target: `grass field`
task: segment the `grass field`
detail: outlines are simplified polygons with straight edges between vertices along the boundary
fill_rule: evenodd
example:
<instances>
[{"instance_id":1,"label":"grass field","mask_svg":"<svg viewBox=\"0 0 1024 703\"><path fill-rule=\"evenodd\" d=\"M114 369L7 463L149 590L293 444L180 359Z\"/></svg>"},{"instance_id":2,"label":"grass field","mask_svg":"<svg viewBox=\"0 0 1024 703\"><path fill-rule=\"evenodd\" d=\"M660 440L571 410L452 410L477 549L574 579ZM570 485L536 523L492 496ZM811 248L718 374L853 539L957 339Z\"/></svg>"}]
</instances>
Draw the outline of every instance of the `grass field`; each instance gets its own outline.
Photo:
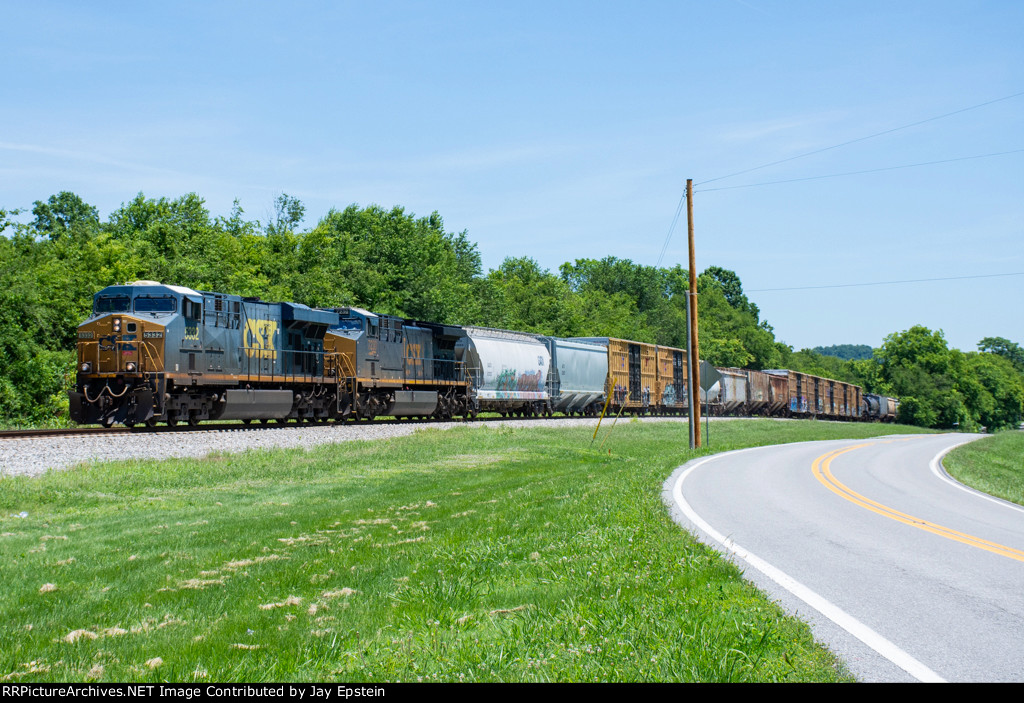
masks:
<instances>
[{"instance_id":1,"label":"grass field","mask_svg":"<svg viewBox=\"0 0 1024 703\"><path fill-rule=\"evenodd\" d=\"M672 468L692 458L683 423L620 423L602 450L590 446L590 430L476 425L385 441L348 443L311 449L212 456L202 460L142 461L84 466L34 479L0 478L0 681L134 680L145 681L848 681L849 677L831 655L813 642L806 626L784 614L743 581L737 569L673 524L659 494ZM783 442L915 432L908 427L800 421L745 420L712 425L714 451Z\"/></svg>"},{"instance_id":2,"label":"grass field","mask_svg":"<svg viewBox=\"0 0 1024 703\"><path fill-rule=\"evenodd\" d=\"M943 464L948 473L960 482L982 491L1009 501L1024 505L1024 431L1006 431L970 443L955 449L943 459Z\"/></svg>"}]
</instances>

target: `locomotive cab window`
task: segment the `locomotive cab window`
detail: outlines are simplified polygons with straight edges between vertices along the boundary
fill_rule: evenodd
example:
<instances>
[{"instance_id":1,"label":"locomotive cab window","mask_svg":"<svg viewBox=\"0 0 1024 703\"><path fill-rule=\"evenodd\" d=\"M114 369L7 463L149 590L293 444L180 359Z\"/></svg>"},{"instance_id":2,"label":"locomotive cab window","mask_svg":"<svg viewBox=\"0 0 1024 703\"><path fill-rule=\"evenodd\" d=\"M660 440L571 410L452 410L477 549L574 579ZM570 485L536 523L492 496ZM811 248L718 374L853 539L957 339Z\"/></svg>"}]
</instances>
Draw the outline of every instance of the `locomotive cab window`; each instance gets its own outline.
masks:
<instances>
[{"instance_id":1,"label":"locomotive cab window","mask_svg":"<svg viewBox=\"0 0 1024 703\"><path fill-rule=\"evenodd\" d=\"M98 314L114 312L128 312L130 308L130 299L126 296L104 296L97 299L94 306L94 313Z\"/></svg>"},{"instance_id":2,"label":"locomotive cab window","mask_svg":"<svg viewBox=\"0 0 1024 703\"><path fill-rule=\"evenodd\" d=\"M202 305L199 303L193 302L187 299L183 299L183 312L186 319L193 320L199 320L202 315Z\"/></svg>"},{"instance_id":3,"label":"locomotive cab window","mask_svg":"<svg viewBox=\"0 0 1024 703\"><path fill-rule=\"evenodd\" d=\"M337 325L337 329L346 330L362 330L362 322L358 319L341 319Z\"/></svg>"},{"instance_id":4,"label":"locomotive cab window","mask_svg":"<svg viewBox=\"0 0 1024 703\"><path fill-rule=\"evenodd\" d=\"M139 297L135 299L135 312L159 313L174 312L176 309L176 298L165 296L159 297Z\"/></svg>"}]
</instances>

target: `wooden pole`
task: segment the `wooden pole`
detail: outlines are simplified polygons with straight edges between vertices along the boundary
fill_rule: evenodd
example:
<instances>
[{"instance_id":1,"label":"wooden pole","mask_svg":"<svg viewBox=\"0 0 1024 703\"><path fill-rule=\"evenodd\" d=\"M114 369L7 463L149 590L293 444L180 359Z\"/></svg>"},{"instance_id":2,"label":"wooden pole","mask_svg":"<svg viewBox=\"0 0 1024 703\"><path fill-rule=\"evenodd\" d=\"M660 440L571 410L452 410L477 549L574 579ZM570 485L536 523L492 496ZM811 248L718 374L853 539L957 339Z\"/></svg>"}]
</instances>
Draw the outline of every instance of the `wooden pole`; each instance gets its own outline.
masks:
<instances>
[{"instance_id":1,"label":"wooden pole","mask_svg":"<svg viewBox=\"0 0 1024 703\"><path fill-rule=\"evenodd\" d=\"M692 179L687 179L686 189L687 199L688 232L689 254L689 276L691 311L690 328L689 332L692 352L689 358L691 373L691 381L695 396L694 419L694 436L696 447L702 447L700 420L701 409L699 396L700 382L698 331L698 308L696 276L693 212L693 202Z\"/></svg>"},{"instance_id":2,"label":"wooden pole","mask_svg":"<svg viewBox=\"0 0 1024 703\"><path fill-rule=\"evenodd\" d=\"M692 379L692 368L688 360L692 357L692 347L691 349L692 337L690 334L691 320L691 304L689 290L686 293L686 324L687 336L686 340L687 360L687 401L689 436L689 449L696 449L694 422L694 411L695 397L700 397L695 394Z\"/></svg>"}]
</instances>

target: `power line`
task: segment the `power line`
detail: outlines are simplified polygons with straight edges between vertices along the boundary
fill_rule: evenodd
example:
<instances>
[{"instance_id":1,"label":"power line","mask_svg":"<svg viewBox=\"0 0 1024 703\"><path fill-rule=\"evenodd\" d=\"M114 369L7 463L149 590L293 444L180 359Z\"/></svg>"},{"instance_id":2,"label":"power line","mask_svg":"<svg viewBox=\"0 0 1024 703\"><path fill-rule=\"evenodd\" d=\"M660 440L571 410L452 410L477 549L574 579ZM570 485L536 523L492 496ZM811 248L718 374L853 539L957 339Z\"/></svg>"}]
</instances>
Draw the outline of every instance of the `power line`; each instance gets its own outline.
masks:
<instances>
[{"instance_id":1,"label":"power line","mask_svg":"<svg viewBox=\"0 0 1024 703\"><path fill-rule=\"evenodd\" d=\"M1003 277L1024 275L1024 272L1007 273L951 277L916 279L859 283L797 287L747 290L746 293L804 290L813 290L835 288L862 287L884 285L929 282Z\"/></svg>"},{"instance_id":2,"label":"power line","mask_svg":"<svg viewBox=\"0 0 1024 703\"><path fill-rule=\"evenodd\" d=\"M769 185L799 182L854 175L858 175L947 163L993 157L1024 152L1024 148L1007 151L933 161L863 170L821 175L741 185L702 189L697 192L707 192L754 187Z\"/></svg>"},{"instance_id":3,"label":"power line","mask_svg":"<svg viewBox=\"0 0 1024 703\"><path fill-rule=\"evenodd\" d=\"M962 113L1024 95L1023 91L1014 94L991 100L954 111L837 144L768 163L701 182L698 186L729 178L838 148ZM991 154L938 161L839 174L835 174L738 186L731 188L740 188L834 177L846 175L853 175L942 163L954 161L983 158L1013 153L1024 150L1018 150ZM661 250L656 266L660 267L683 208L686 196L685 190L681 197ZM700 191L705 192L729 189L728 186Z\"/></svg>"},{"instance_id":4,"label":"power line","mask_svg":"<svg viewBox=\"0 0 1024 703\"><path fill-rule=\"evenodd\" d=\"M658 259L655 268L659 268L665 255L673 233L681 214L686 197L686 191L684 190L681 197L661 251Z\"/></svg>"},{"instance_id":5,"label":"power line","mask_svg":"<svg viewBox=\"0 0 1024 703\"><path fill-rule=\"evenodd\" d=\"M1014 94L995 99L947 113L872 134L837 144L757 166L694 184L698 186L751 172L831 150L924 124L1007 100L1024 95L1023 91Z\"/></svg>"}]
</instances>

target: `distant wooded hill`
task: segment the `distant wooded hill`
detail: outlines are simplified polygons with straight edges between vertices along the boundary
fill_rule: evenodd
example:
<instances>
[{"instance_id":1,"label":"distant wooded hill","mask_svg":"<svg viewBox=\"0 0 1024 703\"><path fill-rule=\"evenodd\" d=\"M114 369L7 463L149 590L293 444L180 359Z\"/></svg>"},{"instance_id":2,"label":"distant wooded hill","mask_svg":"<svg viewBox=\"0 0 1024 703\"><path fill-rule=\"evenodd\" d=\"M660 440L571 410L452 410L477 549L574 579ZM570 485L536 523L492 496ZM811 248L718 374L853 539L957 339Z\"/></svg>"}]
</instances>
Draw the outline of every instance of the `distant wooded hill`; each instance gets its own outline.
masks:
<instances>
[{"instance_id":1,"label":"distant wooded hill","mask_svg":"<svg viewBox=\"0 0 1024 703\"><path fill-rule=\"evenodd\" d=\"M812 350L818 354L835 357L845 360L863 360L872 358L873 350L871 346L867 345L856 345L845 344L841 345L834 345L826 347L816 347Z\"/></svg>"}]
</instances>

